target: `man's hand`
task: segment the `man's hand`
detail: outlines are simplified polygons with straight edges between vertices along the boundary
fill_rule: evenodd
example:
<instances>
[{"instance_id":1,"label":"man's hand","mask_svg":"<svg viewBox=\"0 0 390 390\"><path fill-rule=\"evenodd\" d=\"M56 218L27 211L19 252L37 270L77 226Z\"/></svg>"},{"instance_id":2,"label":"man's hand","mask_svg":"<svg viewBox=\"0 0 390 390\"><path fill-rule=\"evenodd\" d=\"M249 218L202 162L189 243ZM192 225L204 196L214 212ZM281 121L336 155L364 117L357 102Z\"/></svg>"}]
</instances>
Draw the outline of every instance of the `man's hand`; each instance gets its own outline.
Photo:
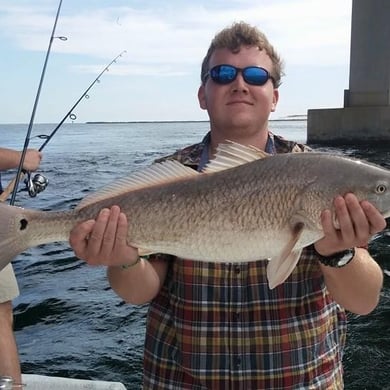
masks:
<instances>
[{"instance_id":1,"label":"man's hand","mask_svg":"<svg viewBox=\"0 0 390 390\"><path fill-rule=\"evenodd\" d=\"M338 229L334 225L331 210L325 210L322 212L321 219L325 237L315 243L315 248L318 253L324 256L329 256L335 253L357 246L366 246L373 235L383 230L386 226L386 222L384 218L380 213L370 202L366 201L359 202L354 194L350 193L343 196L337 196L334 201L335 215L339 225Z\"/></svg>"},{"instance_id":2,"label":"man's hand","mask_svg":"<svg viewBox=\"0 0 390 390\"><path fill-rule=\"evenodd\" d=\"M138 249L127 245L127 241L128 225L126 215L120 212L119 206L112 206L111 210L106 208L101 210L96 220L89 220L81 223L72 229L70 235L69 242L74 251L76 256L84 260L90 265L118 266L124 264L131 264L137 261L138 257Z\"/></svg>"},{"instance_id":3,"label":"man's hand","mask_svg":"<svg viewBox=\"0 0 390 390\"><path fill-rule=\"evenodd\" d=\"M40 164L42 157L42 153L37 150L33 149L28 149L26 152L24 161L23 168L28 171L33 171L37 170Z\"/></svg>"}]
</instances>

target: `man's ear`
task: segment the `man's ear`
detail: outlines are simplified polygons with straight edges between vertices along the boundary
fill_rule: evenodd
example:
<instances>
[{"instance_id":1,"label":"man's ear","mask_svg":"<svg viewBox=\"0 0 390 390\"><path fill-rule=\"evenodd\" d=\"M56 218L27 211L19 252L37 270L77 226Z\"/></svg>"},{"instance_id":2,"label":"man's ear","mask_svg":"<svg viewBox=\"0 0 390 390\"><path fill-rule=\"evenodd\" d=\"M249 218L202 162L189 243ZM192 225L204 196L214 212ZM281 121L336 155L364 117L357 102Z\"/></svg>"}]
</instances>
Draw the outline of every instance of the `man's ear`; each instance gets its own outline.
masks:
<instances>
[{"instance_id":1,"label":"man's ear","mask_svg":"<svg viewBox=\"0 0 390 390\"><path fill-rule=\"evenodd\" d=\"M201 109L206 110L207 108L207 106L205 94L205 87L203 84L199 87L198 92L198 98L199 104Z\"/></svg>"},{"instance_id":2,"label":"man's ear","mask_svg":"<svg viewBox=\"0 0 390 390\"><path fill-rule=\"evenodd\" d=\"M279 98L279 93L278 89L274 89L273 95L273 99L271 111L273 112L277 109L276 108Z\"/></svg>"}]
</instances>

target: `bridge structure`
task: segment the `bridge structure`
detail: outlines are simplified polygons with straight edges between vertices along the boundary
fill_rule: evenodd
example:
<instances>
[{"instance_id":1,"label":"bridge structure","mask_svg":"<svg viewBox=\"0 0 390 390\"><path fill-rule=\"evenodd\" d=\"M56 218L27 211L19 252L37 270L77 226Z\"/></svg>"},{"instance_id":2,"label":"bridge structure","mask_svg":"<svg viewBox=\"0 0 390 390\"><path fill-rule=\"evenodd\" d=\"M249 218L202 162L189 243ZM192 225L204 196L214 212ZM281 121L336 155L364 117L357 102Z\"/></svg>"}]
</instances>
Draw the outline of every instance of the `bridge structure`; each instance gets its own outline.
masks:
<instances>
[{"instance_id":1,"label":"bridge structure","mask_svg":"<svg viewBox=\"0 0 390 390\"><path fill-rule=\"evenodd\" d=\"M310 143L331 145L336 144L362 144L377 143L390 145L390 7L390 0L353 0L352 5L351 34L349 84L349 89L344 91L344 107L340 108L316 109L309 109L307 115L307 142Z\"/></svg>"}]
</instances>

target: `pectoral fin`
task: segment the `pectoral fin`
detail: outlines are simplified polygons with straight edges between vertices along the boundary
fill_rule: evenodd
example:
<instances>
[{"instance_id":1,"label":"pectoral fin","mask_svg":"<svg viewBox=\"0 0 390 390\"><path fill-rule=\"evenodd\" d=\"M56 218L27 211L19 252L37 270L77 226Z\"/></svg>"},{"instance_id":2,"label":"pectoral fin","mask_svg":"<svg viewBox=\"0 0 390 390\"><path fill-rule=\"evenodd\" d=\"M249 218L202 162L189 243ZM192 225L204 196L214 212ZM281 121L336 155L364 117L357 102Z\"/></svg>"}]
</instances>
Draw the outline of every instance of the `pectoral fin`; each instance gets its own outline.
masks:
<instances>
[{"instance_id":1,"label":"pectoral fin","mask_svg":"<svg viewBox=\"0 0 390 390\"><path fill-rule=\"evenodd\" d=\"M270 290L281 284L288 278L292 271L295 267L300 257L302 250L300 249L290 253L290 255L286 258L277 257L279 258L273 258L268 265L267 270L267 276Z\"/></svg>"},{"instance_id":2,"label":"pectoral fin","mask_svg":"<svg viewBox=\"0 0 390 390\"><path fill-rule=\"evenodd\" d=\"M291 238L283 249L281 255L277 257L271 259L267 267L267 276L270 290L274 288L285 281L291 273L295 267L301 255L302 249L294 250L296 244L301 236L304 229L304 223L297 223L293 229L293 233Z\"/></svg>"}]
</instances>

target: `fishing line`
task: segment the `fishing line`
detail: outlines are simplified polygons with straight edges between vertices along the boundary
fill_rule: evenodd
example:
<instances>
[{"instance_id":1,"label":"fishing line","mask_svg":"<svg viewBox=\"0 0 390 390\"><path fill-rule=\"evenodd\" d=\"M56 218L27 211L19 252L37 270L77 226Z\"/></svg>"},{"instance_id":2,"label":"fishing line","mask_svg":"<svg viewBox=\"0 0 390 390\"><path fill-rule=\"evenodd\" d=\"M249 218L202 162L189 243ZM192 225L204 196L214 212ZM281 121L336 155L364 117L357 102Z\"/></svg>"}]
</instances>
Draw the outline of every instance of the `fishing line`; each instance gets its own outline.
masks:
<instances>
[{"instance_id":1,"label":"fishing line","mask_svg":"<svg viewBox=\"0 0 390 390\"><path fill-rule=\"evenodd\" d=\"M60 0L59 3L53 28L50 38L45 60L44 63L38 88L32 112L27 132L21 157L18 168L14 187L12 193L10 204L13 205L15 201L17 190L18 185L22 172L24 162L29 143L31 133L33 124L42 86L51 49L52 43L56 36L54 36L61 7L62 3L62 0Z\"/></svg>"}]
</instances>

